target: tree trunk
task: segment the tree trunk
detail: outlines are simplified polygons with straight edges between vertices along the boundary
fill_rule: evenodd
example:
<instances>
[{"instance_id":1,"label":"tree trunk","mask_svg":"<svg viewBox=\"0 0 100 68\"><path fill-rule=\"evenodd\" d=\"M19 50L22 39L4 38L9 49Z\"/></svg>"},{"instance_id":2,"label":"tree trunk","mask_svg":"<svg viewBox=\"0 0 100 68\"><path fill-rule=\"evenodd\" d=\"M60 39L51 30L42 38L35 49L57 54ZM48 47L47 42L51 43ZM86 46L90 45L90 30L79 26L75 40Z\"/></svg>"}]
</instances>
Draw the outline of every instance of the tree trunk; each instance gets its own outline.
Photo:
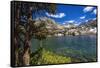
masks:
<instances>
[{"instance_id":1,"label":"tree trunk","mask_svg":"<svg viewBox=\"0 0 100 68\"><path fill-rule=\"evenodd\" d=\"M25 49L24 51L23 58L23 65L28 66L30 63L30 52L29 54L30 48L28 46L27 48L28 44Z\"/></svg>"},{"instance_id":2,"label":"tree trunk","mask_svg":"<svg viewBox=\"0 0 100 68\"><path fill-rule=\"evenodd\" d=\"M30 65L30 51L31 41L30 36L31 30L29 25L27 24L26 32L27 31L25 34L25 40L24 44L25 42L24 47L23 60L23 65L26 66ZM29 8L28 21L29 24L30 22L31 19L32 21L32 10L30 6Z\"/></svg>"},{"instance_id":3,"label":"tree trunk","mask_svg":"<svg viewBox=\"0 0 100 68\"><path fill-rule=\"evenodd\" d=\"M25 36L25 40L24 44L25 42L24 47L23 60L23 65L28 66L30 63L30 52L31 40L29 39L29 35L27 31Z\"/></svg>"},{"instance_id":4,"label":"tree trunk","mask_svg":"<svg viewBox=\"0 0 100 68\"><path fill-rule=\"evenodd\" d=\"M15 18L15 22L14 26L15 24L14 31L15 31L14 34L14 51L15 55L14 53L15 57L14 55L15 60L15 64L13 65L18 66L19 62L18 64L19 60L18 56L19 57L18 55L18 51L19 47L17 46L19 46L18 39L19 41L18 36L18 31L20 30L17 29L19 25L19 9L18 8L16 14L17 14Z\"/></svg>"},{"instance_id":5,"label":"tree trunk","mask_svg":"<svg viewBox=\"0 0 100 68\"><path fill-rule=\"evenodd\" d=\"M15 45L15 66L18 66L18 42L16 38L14 39L15 43L14 47Z\"/></svg>"}]
</instances>

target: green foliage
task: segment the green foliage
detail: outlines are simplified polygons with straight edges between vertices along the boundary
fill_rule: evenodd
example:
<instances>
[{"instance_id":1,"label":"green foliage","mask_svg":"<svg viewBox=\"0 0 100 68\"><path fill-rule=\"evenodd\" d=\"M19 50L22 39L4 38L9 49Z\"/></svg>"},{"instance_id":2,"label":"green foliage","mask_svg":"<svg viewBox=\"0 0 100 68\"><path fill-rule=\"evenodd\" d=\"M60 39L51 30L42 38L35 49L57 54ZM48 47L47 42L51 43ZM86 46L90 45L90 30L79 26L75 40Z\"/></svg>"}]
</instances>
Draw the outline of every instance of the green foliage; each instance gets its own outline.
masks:
<instances>
[{"instance_id":1,"label":"green foliage","mask_svg":"<svg viewBox=\"0 0 100 68\"><path fill-rule=\"evenodd\" d=\"M36 51L36 52L31 54L31 60L30 64L33 65L47 64L53 64L66 63L71 63L71 58L69 57L67 57L59 55L56 54L43 48L40 48L40 49Z\"/></svg>"}]
</instances>

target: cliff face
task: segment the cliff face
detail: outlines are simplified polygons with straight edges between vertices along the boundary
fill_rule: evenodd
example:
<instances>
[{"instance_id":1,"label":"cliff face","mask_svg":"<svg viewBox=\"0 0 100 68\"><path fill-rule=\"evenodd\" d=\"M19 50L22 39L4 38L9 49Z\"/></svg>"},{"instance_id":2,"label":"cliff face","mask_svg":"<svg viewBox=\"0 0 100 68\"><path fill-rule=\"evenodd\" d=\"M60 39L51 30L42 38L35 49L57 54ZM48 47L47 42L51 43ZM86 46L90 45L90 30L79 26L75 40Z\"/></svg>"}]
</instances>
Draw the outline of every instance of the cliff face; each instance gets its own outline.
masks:
<instances>
[{"instance_id":1,"label":"cliff face","mask_svg":"<svg viewBox=\"0 0 100 68\"><path fill-rule=\"evenodd\" d=\"M93 20L89 21L87 25L93 27L97 27L97 20Z\"/></svg>"},{"instance_id":2,"label":"cliff face","mask_svg":"<svg viewBox=\"0 0 100 68\"><path fill-rule=\"evenodd\" d=\"M97 20L96 19L94 20L89 20L81 24L80 25L80 26L84 26L93 27L97 27Z\"/></svg>"},{"instance_id":3,"label":"cliff face","mask_svg":"<svg viewBox=\"0 0 100 68\"><path fill-rule=\"evenodd\" d=\"M39 17L41 18L37 18L35 24L37 26L41 24L39 23L44 23L45 25L45 29L47 29L48 33L47 35L50 36L60 36L71 35L75 36L73 35L83 35L96 34L97 30L96 31L97 27L97 20L95 19L89 20L80 24L81 25L75 25L75 23L69 23L65 22L67 23L63 25L59 24L52 19L51 18L43 17Z\"/></svg>"}]
</instances>

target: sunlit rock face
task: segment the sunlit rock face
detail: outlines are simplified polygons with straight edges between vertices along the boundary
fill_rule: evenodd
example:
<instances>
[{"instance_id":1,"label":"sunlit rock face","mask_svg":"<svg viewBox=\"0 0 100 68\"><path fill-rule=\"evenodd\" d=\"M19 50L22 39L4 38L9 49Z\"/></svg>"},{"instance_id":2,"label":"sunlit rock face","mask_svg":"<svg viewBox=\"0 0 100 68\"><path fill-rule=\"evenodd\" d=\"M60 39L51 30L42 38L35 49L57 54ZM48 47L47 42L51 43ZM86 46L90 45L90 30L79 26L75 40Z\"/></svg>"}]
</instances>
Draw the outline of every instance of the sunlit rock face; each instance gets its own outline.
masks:
<instances>
[{"instance_id":1,"label":"sunlit rock face","mask_svg":"<svg viewBox=\"0 0 100 68\"><path fill-rule=\"evenodd\" d=\"M35 21L34 25L37 27L41 25L41 24L45 24L45 28L47 29L49 34L48 35L48 36L52 35L57 36L69 35L73 35L71 34L76 35L81 35L92 34L96 34L97 30L96 25L97 27L96 21L97 23L96 19L86 21L86 22L79 24L81 25L76 25L75 23L71 23L65 22L67 23L63 25L59 24L52 19L51 18L43 17L38 17L40 18L36 18Z\"/></svg>"},{"instance_id":2,"label":"sunlit rock face","mask_svg":"<svg viewBox=\"0 0 100 68\"><path fill-rule=\"evenodd\" d=\"M56 24L57 25L55 21L52 19L45 17L39 17L41 18L36 18L35 22L36 20L35 25L39 26L37 25L40 25L42 23L46 24L46 28L50 29L55 28L56 28Z\"/></svg>"}]
</instances>

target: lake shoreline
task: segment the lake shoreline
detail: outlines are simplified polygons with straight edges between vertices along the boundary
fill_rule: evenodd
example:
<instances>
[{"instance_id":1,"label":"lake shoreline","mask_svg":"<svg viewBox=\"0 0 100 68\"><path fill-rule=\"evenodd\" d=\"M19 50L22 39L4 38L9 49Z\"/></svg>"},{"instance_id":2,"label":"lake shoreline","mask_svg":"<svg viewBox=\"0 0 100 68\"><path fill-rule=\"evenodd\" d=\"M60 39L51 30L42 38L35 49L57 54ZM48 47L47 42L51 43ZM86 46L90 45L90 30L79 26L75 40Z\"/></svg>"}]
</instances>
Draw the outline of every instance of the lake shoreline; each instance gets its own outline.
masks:
<instances>
[{"instance_id":1,"label":"lake shoreline","mask_svg":"<svg viewBox=\"0 0 100 68\"><path fill-rule=\"evenodd\" d=\"M78 36L97 36L97 34L82 34L80 35L65 35L53 36L46 36L49 37L63 37L70 36L68 37L73 36L71 37Z\"/></svg>"}]
</instances>

